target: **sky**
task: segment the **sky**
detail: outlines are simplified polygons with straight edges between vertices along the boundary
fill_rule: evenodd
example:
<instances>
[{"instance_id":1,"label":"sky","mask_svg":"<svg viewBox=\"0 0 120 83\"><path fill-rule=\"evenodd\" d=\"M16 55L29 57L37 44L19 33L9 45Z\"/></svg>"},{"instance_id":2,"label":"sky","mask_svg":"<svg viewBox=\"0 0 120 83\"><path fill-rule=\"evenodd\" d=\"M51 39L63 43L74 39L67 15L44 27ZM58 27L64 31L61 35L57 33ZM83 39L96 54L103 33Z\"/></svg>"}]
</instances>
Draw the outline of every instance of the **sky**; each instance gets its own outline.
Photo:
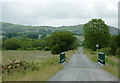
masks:
<instances>
[{"instance_id":1,"label":"sky","mask_svg":"<svg viewBox=\"0 0 120 83\"><path fill-rule=\"evenodd\" d=\"M118 4L119 0L14 0L14 3L13 0L1 0L0 2L0 6L2 3L2 8L1 12L2 16L2 20L1 18L0 21L12 23L17 24L28 25L43 26L41 25L48 26L68 26L73 25L84 24L91 20L95 18L104 20L106 24L110 25L111 26L118 27Z\"/></svg>"}]
</instances>

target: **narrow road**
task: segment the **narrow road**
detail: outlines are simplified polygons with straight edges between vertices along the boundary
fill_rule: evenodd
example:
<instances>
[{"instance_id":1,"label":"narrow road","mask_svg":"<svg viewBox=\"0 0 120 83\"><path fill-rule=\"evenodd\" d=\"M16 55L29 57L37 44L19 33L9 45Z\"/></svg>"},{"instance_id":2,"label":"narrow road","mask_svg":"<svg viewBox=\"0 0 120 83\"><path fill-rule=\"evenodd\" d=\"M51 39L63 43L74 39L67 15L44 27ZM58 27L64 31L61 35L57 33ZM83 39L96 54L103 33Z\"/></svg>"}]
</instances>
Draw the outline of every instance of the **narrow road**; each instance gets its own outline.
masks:
<instances>
[{"instance_id":1,"label":"narrow road","mask_svg":"<svg viewBox=\"0 0 120 83\"><path fill-rule=\"evenodd\" d=\"M57 73L56 75L49 79L49 81L117 81L119 80L108 72L100 68L102 67L97 63L94 63L87 58L85 54L83 54L83 51L81 47L77 52L73 55L72 56L69 62L70 63L65 63L64 65L64 69Z\"/></svg>"}]
</instances>

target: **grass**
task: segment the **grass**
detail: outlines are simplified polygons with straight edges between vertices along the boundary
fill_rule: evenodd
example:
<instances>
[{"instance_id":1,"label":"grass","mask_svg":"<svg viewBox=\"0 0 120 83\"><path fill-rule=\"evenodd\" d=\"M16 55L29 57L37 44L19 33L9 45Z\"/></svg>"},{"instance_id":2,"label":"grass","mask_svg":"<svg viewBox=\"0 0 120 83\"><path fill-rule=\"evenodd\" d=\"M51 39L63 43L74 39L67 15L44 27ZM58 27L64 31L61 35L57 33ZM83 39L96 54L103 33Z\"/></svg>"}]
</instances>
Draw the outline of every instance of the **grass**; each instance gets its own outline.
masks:
<instances>
[{"instance_id":1,"label":"grass","mask_svg":"<svg viewBox=\"0 0 120 83\"><path fill-rule=\"evenodd\" d=\"M36 70L32 71L26 70L22 72L16 72L10 75L4 76L3 79L5 81L14 81L12 80L17 81L46 81L57 72L61 70L62 68L63 70L63 66L60 64L59 63L59 56L52 56L50 57L44 57L36 61L33 62L36 63L40 63L40 65L37 65L40 67L39 70Z\"/></svg>"},{"instance_id":2,"label":"grass","mask_svg":"<svg viewBox=\"0 0 120 83\"><path fill-rule=\"evenodd\" d=\"M88 58L94 62L98 62L97 52L93 51L89 49L83 48L83 53L87 55Z\"/></svg>"},{"instance_id":3,"label":"grass","mask_svg":"<svg viewBox=\"0 0 120 83\"><path fill-rule=\"evenodd\" d=\"M115 56L114 56L108 55L110 56L105 56L105 59L106 63L104 67L101 67L105 70L106 70L116 77L118 78L120 78L120 77L118 77L118 58ZM86 54L90 60L91 59L93 62L98 62L98 58L97 53L96 51L93 51L89 49L83 48L84 54Z\"/></svg>"},{"instance_id":4,"label":"grass","mask_svg":"<svg viewBox=\"0 0 120 83\"><path fill-rule=\"evenodd\" d=\"M74 36L78 38L76 39L80 39L78 40L83 41L84 40L84 36L83 35L81 36Z\"/></svg>"},{"instance_id":5,"label":"grass","mask_svg":"<svg viewBox=\"0 0 120 83\"><path fill-rule=\"evenodd\" d=\"M20 60L25 61L30 61L30 60L39 67L39 70L36 70L32 71L28 69L24 71L16 72L13 73L9 75L4 75L3 77L3 81L46 81L53 76L59 71L64 68L59 62L59 60L60 56L58 55L53 55L49 52L51 51L3 51L3 60L10 60L5 63L8 63L15 59L16 61L16 59L22 61ZM73 54L77 51L75 50L71 50L66 52L66 56L67 60L65 61L69 62L68 61L72 55ZM9 59L10 58L12 59Z\"/></svg>"},{"instance_id":6,"label":"grass","mask_svg":"<svg viewBox=\"0 0 120 83\"><path fill-rule=\"evenodd\" d=\"M50 51L46 51L40 50L42 51L38 50L24 51L16 51L11 50L7 51L2 51L2 63L3 65L6 64L10 63L14 60L20 60L18 61L24 60L22 61L26 60L28 61L35 60L36 60L42 57L45 57L52 56L51 52Z\"/></svg>"}]
</instances>

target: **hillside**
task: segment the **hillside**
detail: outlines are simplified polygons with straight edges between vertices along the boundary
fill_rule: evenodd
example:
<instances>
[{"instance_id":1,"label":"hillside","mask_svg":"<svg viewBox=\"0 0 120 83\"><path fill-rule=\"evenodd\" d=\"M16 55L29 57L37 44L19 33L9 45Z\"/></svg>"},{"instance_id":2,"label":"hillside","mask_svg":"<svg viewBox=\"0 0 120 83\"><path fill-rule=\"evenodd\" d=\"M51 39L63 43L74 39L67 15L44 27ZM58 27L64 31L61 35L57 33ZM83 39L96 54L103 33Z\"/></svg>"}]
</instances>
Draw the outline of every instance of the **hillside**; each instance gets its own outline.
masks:
<instances>
[{"instance_id":1,"label":"hillside","mask_svg":"<svg viewBox=\"0 0 120 83\"><path fill-rule=\"evenodd\" d=\"M76 35L82 35L83 34L83 30L82 29L84 25L85 24L70 26L63 26L59 27L45 26L27 26L15 24L8 23L4 22L0 22L1 25L2 23L2 32L4 33L8 32L6 33L11 32L17 32L24 33L35 32L39 32L37 33L41 34L45 33L50 34L55 31L70 31L74 33ZM110 33L113 35L117 35L118 33L118 28L112 27L110 25Z\"/></svg>"},{"instance_id":2,"label":"hillside","mask_svg":"<svg viewBox=\"0 0 120 83\"><path fill-rule=\"evenodd\" d=\"M110 33L113 35L118 35L118 31L119 29L115 27L109 27L110 29Z\"/></svg>"}]
</instances>

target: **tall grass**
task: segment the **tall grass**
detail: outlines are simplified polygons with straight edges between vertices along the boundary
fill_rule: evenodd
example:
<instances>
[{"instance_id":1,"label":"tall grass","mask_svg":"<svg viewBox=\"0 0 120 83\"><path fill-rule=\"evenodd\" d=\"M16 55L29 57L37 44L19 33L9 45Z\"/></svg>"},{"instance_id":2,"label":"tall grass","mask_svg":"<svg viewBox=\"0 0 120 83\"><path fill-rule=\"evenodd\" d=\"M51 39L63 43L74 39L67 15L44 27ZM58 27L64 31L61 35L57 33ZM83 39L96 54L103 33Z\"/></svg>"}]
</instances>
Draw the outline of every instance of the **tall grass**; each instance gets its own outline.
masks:
<instances>
[{"instance_id":1,"label":"tall grass","mask_svg":"<svg viewBox=\"0 0 120 83\"><path fill-rule=\"evenodd\" d=\"M98 58L97 53L96 51L93 51L90 49L83 48L83 53L87 55L88 59L89 58L94 62L98 62Z\"/></svg>"},{"instance_id":2,"label":"tall grass","mask_svg":"<svg viewBox=\"0 0 120 83\"><path fill-rule=\"evenodd\" d=\"M105 58L105 64L106 62L105 66L102 67L103 69L108 71L109 72L113 75L117 77L118 77L118 58L115 56L110 55L106 55ZM96 51L93 51L89 49L83 48L84 54L86 54L88 57L89 58L94 62L98 62L98 56ZM119 78L120 78L120 77L119 76Z\"/></svg>"},{"instance_id":3,"label":"tall grass","mask_svg":"<svg viewBox=\"0 0 120 83\"><path fill-rule=\"evenodd\" d=\"M46 53L46 51L44 52L40 52L42 53L38 55L40 56L41 57L34 58L31 57L31 60L35 65L36 66L39 68L37 70L33 70L33 71L29 69L29 68L24 71L16 72L13 73L9 75L3 76L3 81L46 81L53 76L59 71L64 68L59 62L60 56L58 55L53 55L49 54L49 52ZM73 54L78 50L70 50L72 51L67 51L66 54L67 61L69 60L72 55ZM15 55L16 53L12 51L13 53L11 54L14 54L9 56L12 58L13 55L13 59L14 58L17 59L17 55ZM23 57L24 59L22 60L26 61L28 60L30 62L27 58L27 57L20 56L18 57ZM41 55L42 54L44 54L45 52L45 54L42 58ZM37 56L33 54L33 55L31 54L31 56L35 56ZM5 57L3 58L6 60L8 60L4 58L8 58L6 57ZM10 55L8 54L10 53L4 53L9 55L6 56ZM18 59L21 60L23 59ZM8 50L7 52L9 52ZM5 56L4 54L3 56ZM29 56L28 54L27 56ZM49 56L46 56L47 55ZM45 56L47 57L44 57Z\"/></svg>"},{"instance_id":4,"label":"tall grass","mask_svg":"<svg viewBox=\"0 0 120 83\"><path fill-rule=\"evenodd\" d=\"M19 51L9 50L7 51L2 51L2 62L3 66L5 64L11 63L13 60L17 60L22 61L20 60L24 61L27 61L36 60L42 57L45 57L52 56L51 52L49 51L38 50L24 51Z\"/></svg>"},{"instance_id":5,"label":"tall grass","mask_svg":"<svg viewBox=\"0 0 120 83\"><path fill-rule=\"evenodd\" d=\"M42 58L37 61L32 62L37 65L35 66L40 66L38 67L39 69L40 70L35 70L33 71L28 69L24 71L20 72L16 72L10 75L4 76L3 79L5 81L14 81L12 80L17 81L45 81L55 74L57 72L62 69L63 69L63 67L60 63L59 65L59 57L57 56L53 56L48 58L46 57ZM38 63L40 64L37 64Z\"/></svg>"}]
</instances>

